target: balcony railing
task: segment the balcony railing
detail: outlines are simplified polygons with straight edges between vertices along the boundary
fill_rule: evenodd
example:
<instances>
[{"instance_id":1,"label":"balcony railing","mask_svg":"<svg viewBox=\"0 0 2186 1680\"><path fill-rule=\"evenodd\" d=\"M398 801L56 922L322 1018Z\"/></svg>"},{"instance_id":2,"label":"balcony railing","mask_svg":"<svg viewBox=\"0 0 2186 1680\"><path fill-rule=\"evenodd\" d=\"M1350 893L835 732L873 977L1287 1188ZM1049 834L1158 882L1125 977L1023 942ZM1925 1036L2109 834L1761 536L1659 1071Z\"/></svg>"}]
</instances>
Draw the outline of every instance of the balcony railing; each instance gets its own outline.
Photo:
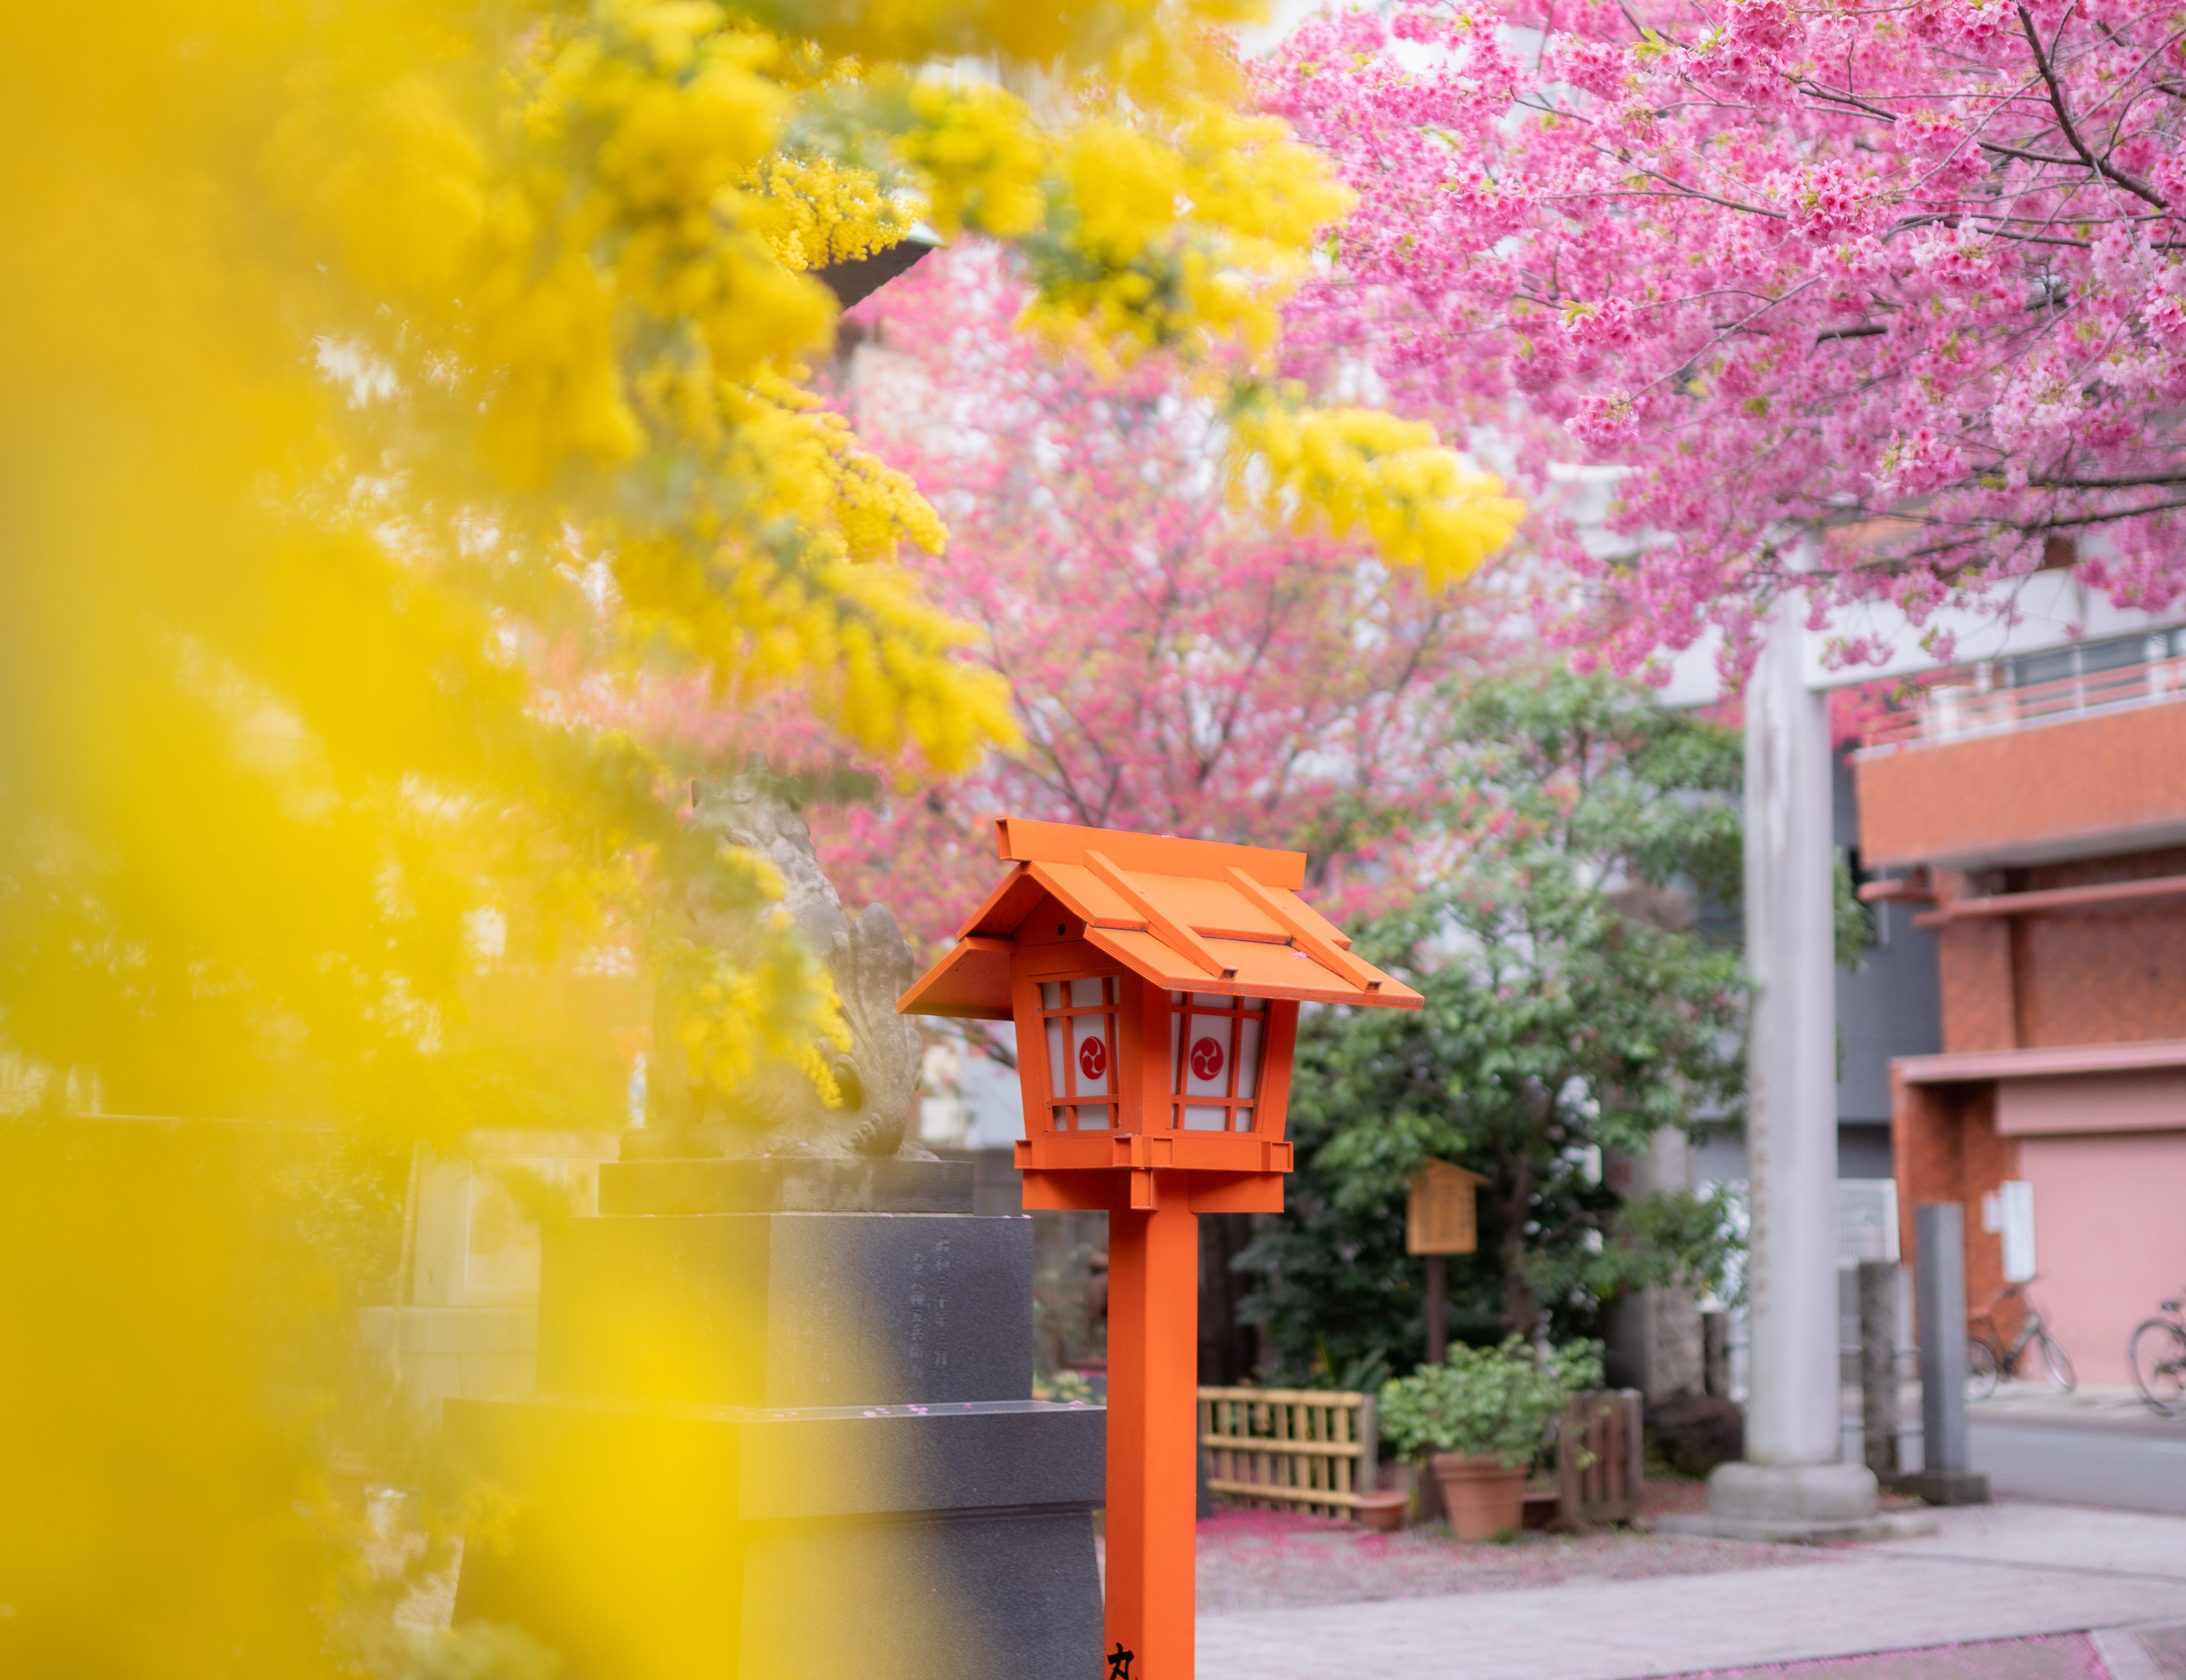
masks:
<instances>
[{"instance_id":1,"label":"balcony railing","mask_svg":"<svg viewBox=\"0 0 2186 1680\"><path fill-rule=\"evenodd\" d=\"M2129 710L2186 699L2186 654L2177 654L2014 686L1997 680L1995 666L1962 667L1936 674L1914 686L1870 685L1859 697L1858 736L1864 753L1880 753L1996 735L2090 714Z\"/></svg>"}]
</instances>

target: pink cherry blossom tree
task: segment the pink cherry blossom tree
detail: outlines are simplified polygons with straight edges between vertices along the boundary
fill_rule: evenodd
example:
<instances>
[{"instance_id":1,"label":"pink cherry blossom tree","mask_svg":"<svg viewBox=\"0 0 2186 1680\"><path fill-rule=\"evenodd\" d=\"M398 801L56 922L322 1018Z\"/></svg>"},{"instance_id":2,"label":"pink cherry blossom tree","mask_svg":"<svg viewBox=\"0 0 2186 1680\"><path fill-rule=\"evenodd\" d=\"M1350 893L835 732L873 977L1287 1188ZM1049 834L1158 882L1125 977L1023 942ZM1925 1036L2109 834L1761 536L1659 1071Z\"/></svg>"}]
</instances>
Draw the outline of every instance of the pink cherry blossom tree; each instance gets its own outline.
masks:
<instances>
[{"instance_id":1,"label":"pink cherry blossom tree","mask_svg":"<svg viewBox=\"0 0 2186 1680\"><path fill-rule=\"evenodd\" d=\"M1365 360L1400 410L1511 432L1541 552L1582 581L1582 606L1561 624L1627 670L1720 623L1734 664L1749 647L1754 608L1783 586L1805 534L1819 535L1821 601L1892 600L1920 624L1946 600L1987 599L2007 611L2009 579L2065 563L2122 603L2161 608L2186 591L2179 517L2186 509L2186 18L2153 0L1919 0L1888 5L1770 0L1398 0L1385 19L1355 11L1307 22L1258 70L1264 101L1335 155L1360 203L1331 241L1337 260L1293 305L1305 374ZM1622 465L1610 523L1631 540L1613 557L1560 511L1544 468L1573 459ZM1854 664L1877 650L1854 638L1837 650Z\"/></svg>"},{"instance_id":2,"label":"pink cherry blossom tree","mask_svg":"<svg viewBox=\"0 0 2186 1680\"><path fill-rule=\"evenodd\" d=\"M883 787L878 800L815 808L823 860L849 899L887 901L917 939L945 937L996 878L989 816L995 813L1303 848L1313 855L1321 901L1361 906L1376 897L1379 861L1432 797L1425 759L1441 684L1481 653L1499 620L1489 597L1466 589L1428 591L1412 570L1384 568L1365 545L1270 530L1241 507L1221 469L1220 417L1158 357L1125 369L1099 368L1010 328L1026 299L1001 252L976 246L938 253L855 311L855 376L841 383L866 439L916 481L951 527L944 555L910 557L931 600L982 632L978 653L1009 680L1023 741L956 781ZM824 746L771 720L754 738L791 763L812 762Z\"/></svg>"}]
</instances>

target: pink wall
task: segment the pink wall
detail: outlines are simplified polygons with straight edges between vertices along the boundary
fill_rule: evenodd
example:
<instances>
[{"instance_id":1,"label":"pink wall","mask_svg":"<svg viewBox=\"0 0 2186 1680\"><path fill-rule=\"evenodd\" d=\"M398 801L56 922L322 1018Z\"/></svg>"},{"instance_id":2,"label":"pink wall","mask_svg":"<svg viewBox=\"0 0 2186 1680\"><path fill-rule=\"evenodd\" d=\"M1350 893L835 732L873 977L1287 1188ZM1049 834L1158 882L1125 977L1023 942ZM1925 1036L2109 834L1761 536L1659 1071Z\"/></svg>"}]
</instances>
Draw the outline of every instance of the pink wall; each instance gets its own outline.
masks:
<instances>
[{"instance_id":1,"label":"pink wall","mask_svg":"<svg viewBox=\"0 0 2186 1680\"><path fill-rule=\"evenodd\" d=\"M2031 1290L2037 1306L2072 1360L2082 1384L2129 1384L2125 1348L2134 1325L2155 1313L2160 1302L2186 1291L2186 1130L2100 1134L2023 1136L2019 1140L2021 1175L2032 1184L2038 1279ZM2021 1368L2040 1381L2037 1361Z\"/></svg>"},{"instance_id":2,"label":"pink wall","mask_svg":"<svg viewBox=\"0 0 2186 1680\"><path fill-rule=\"evenodd\" d=\"M2186 1130L2186 1069L2171 1067L2070 1076L2004 1079L1998 1084L1997 1130L2003 1135Z\"/></svg>"}]
</instances>

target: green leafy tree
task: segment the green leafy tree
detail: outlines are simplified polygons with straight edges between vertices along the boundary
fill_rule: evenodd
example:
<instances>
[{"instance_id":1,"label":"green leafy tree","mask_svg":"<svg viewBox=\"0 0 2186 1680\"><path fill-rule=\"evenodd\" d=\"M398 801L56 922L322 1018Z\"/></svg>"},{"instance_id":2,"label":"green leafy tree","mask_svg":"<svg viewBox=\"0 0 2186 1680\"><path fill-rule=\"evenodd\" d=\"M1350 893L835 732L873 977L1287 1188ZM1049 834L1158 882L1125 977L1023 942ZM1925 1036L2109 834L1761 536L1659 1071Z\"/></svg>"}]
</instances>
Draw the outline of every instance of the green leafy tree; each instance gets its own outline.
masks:
<instances>
[{"instance_id":1,"label":"green leafy tree","mask_svg":"<svg viewBox=\"0 0 2186 1680\"><path fill-rule=\"evenodd\" d=\"M1725 1209L1710 1199L1682 1194L1623 1199L1604 1184L1603 1152L1642 1153L1665 1126L1696 1131L1735 1116L1742 1090L1743 971L1736 943L1741 753L1735 730L1662 705L1641 690L1606 679L1529 673L1485 680L1455 697L1443 759L1445 866L1407 904L1360 930L1359 949L1425 994L1420 1011L1321 1012L1303 1025L1291 1112L1303 1168L1292 1181L1291 1203L1240 1261L1259 1275L1251 1306L1281 1365L1329 1374L1381 1348L1393 1356L1421 1346L1419 1262L1404 1254L1403 1202L1409 1178L1429 1157L1452 1160L1482 1173L1479 1252L1450 1264L1453 1333L1473 1341L1590 1333L1601 1302L1651 1281L1713 1282L1729 1253Z\"/></svg>"}]
</instances>

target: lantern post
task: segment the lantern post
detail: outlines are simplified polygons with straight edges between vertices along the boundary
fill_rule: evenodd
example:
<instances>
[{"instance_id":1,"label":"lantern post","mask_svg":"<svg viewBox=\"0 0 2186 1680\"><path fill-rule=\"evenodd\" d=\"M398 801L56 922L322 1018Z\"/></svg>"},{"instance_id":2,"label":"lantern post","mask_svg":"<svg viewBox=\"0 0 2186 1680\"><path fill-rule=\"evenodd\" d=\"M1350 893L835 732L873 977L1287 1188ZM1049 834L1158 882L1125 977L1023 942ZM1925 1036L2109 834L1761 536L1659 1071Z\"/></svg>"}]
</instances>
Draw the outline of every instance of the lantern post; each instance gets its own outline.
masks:
<instances>
[{"instance_id":1,"label":"lantern post","mask_svg":"<svg viewBox=\"0 0 2186 1680\"><path fill-rule=\"evenodd\" d=\"M955 947L897 1001L900 1012L1014 1022L1025 1132L1015 1148L1027 1208L1103 1210L1110 1221L1105 1655L1108 1680L1191 1680L1193 1666L1198 1260L1197 1218L1201 1212L1279 1212L1292 1152L1284 1124L1299 1004L1308 1001L1416 1009L1421 995L1351 954L1349 939L1297 895L1304 881L1304 854L998 817L998 857L1013 868L961 928Z\"/></svg>"}]
</instances>

